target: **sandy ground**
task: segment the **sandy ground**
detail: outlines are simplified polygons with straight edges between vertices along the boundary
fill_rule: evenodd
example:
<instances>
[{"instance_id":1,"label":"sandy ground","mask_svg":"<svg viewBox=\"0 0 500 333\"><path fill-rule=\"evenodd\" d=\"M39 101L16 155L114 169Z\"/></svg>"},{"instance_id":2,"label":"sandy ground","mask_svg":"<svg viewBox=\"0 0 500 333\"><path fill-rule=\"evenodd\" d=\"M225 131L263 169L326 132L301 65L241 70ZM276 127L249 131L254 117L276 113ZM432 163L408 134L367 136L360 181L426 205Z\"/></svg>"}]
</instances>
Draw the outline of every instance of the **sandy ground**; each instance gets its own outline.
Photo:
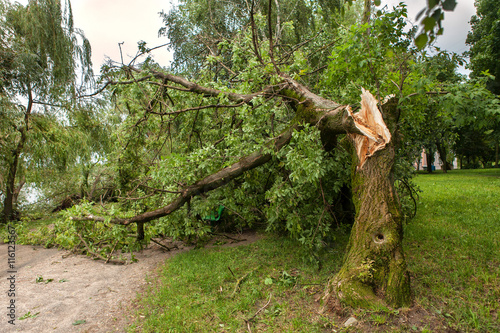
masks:
<instances>
[{"instance_id":1,"label":"sandy ground","mask_svg":"<svg viewBox=\"0 0 500 333\"><path fill-rule=\"evenodd\" d=\"M0 244L0 290L0 332L31 332L35 333L52 332L124 332L129 323L130 310L134 307L137 294L143 290L146 285L148 276L154 278L156 273L155 269L168 258L190 248L179 245L179 249L168 252L153 244L135 255L139 262L126 265L115 265L93 260L88 257L77 255L68 255L68 252L33 246L15 246L15 273L8 273L8 245ZM226 246L234 246L247 244L257 240L258 236L252 233L233 237L247 240L235 243L228 238ZM8 307L13 298L15 302L16 325L9 324ZM15 298L8 295L11 285L10 276L15 275ZM37 277L42 277L44 282L36 282ZM77 321L85 321L85 323L74 325ZM20 320L24 316L28 318Z\"/></svg>"}]
</instances>

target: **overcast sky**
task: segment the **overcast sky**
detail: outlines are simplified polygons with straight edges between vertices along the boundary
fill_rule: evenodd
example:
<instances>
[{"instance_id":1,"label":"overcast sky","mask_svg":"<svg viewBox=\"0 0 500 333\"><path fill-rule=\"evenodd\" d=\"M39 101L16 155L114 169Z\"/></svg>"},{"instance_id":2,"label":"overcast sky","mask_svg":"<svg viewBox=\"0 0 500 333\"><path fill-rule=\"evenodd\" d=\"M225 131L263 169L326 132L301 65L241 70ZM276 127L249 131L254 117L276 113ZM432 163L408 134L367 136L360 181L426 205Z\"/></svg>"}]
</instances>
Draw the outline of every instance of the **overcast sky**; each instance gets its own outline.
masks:
<instances>
[{"instance_id":1,"label":"overcast sky","mask_svg":"<svg viewBox=\"0 0 500 333\"><path fill-rule=\"evenodd\" d=\"M118 43L124 42L122 47L125 64L137 53L137 42L144 40L149 47L161 45L169 41L164 37L158 37L158 31L163 25L159 12L163 11L168 12L171 5L171 0L71 0L75 27L82 29L92 45L92 56L95 72L98 73L100 68L107 56L115 61L121 61ZM469 21L471 16L475 13L474 0L457 0L458 4L454 12L445 12L444 35L438 38L437 46L450 51L461 53L466 50L465 40L467 33L470 29ZM415 22L415 16L426 4L428 0L407 0L403 1L408 5L409 19ZM162 65L168 65L172 55L164 47L154 52L154 58ZM382 3L391 6L398 4L401 0L383 0ZM26 4L28 0L18 0L21 4Z\"/></svg>"}]
</instances>

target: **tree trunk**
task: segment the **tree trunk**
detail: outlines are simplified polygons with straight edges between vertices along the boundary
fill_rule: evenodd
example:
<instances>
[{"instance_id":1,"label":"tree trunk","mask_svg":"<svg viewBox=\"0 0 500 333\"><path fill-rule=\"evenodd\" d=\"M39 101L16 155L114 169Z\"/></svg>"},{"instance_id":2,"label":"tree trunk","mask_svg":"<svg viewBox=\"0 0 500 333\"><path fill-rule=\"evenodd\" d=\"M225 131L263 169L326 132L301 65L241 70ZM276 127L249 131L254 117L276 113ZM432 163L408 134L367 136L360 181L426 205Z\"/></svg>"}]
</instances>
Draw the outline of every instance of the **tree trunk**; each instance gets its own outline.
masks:
<instances>
[{"instance_id":1,"label":"tree trunk","mask_svg":"<svg viewBox=\"0 0 500 333\"><path fill-rule=\"evenodd\" d=\"M21 191L25 184L26 180L25 176L24 174L16 187L15 186L13 197L13 203L14 207L17 206L18 199Z\"/></svg>"},{"instance_id":2,"label":"tree trunk","mask_svg":"<svg viewBox=\"0 0 500 333\"><path fill-rule=\"evenodd\" d=\"M497 142L499 141L495 142L495 168L498 168L499 166L499 142Z\"/></svg>"},{"instance_id":3,"label":"tree trunk","mask_svg":"<svg viewBox=\"0 0 500 333\"><path fill-rule=\"evenodd\" d=\"M436 144L439 155L442 162L442 171L446 174L448 169L449 171L449 166L447 160L447 155L446 148L444 148L437 140Z\"/></svg>"},{"instance_id":4,"label":"tree trunk","mask_svg":"<svg viewBox=\"0 0 500 333\"><path fill-rule=\"evenodd\" d=\"M409 279L402 247L403 230L399 202L393 184L392 168L394 161L394 148L392 144L369 159L361 169L355 170L352 178L354 203L356 208L356 218L351 233L343 265L338 274L330 281L326 296L327 306L332 300L333 295L340 301L353 307L374 308L378 306L388 306L398 307L409 305L411 298Z\"/></svg>"},{"instance_id":5,"label":"tree trunk","mask_svg":"<svg viewBox=\"0 0 500 333\"><path fill-rule=\"evenodd\" d=\"M143 241L145 239L144 226L144 222L138 222L136 223L137 227L137 241Z\"/></svg>"},{"instance_id":6,"label":"tree trunk","mask_svg":"<svg viewBox=\"0 0 500 333\"><path fill-rule=\"evenodd\" d=\"M15 150L12 151L12 162L9 166L9 170L7 179L3 210L1 218L3 223L7 223L10 221L15 219L15 211L16 209L15 204L17 199L18 193L16 195L16 186L15 186L17 171L19 163L19 159L24 147L24 145L27 139L27 133L29 129L29 120L33 104L33 99L30 86L28 89L28 103L24 117L24 123L22 127L18 129L21 135L20 140L17 145Z\"/></svg>"},{"instance_id":7,"label":"tree trunk","mask_svg":"<svg viewBox=\"0 0 500 333\"><path fill-rule=\"evenodd\" d=\"M434 152L430 151L426 151L427 168L427 172L430 173L432 173L432 169L434 158Z\"/></svg>"},{"instance_id":8,"label":"tree trunk","mask_svg":"<svg viewBox=\"0 0 500 333\"><path fill-rule=\"evenodd\" d=\"M22 148L21 142L20 142L17 149L12 152L13 156L13 160L9 167L9 170L6 185L6 191L4 201L3 213L2 214L3 223L7 223L10 221L15 219L15 205L14 201L15 193L15 184L16 176L20 153L18 153L20 144Z\"/></svg>"},{"instance_id":9,"label":"tree trunk","mask_svg":"<svg viewBox=\"0 0 500 333\"><path fill-rule=\"evenodd\" d=\"M364 160L364 156L359 154L359 143L355 139L354 144L358 153L353 155L352 190L356 213L355 222L352 229L342 268L330 281L324 298L326 308L335 304L336 300L354 307L375 308L382 306L400 307L410 305L411 297L409 278L402 246L403 232L400 205L394 186L393 168L395 159L396 125L397 119L396 115L397 103L396 99L387 105L387 115L384 120L390 120L390 125L393 135L393 139L389 136L387 143Z\"/></svg>"}]
</instances>

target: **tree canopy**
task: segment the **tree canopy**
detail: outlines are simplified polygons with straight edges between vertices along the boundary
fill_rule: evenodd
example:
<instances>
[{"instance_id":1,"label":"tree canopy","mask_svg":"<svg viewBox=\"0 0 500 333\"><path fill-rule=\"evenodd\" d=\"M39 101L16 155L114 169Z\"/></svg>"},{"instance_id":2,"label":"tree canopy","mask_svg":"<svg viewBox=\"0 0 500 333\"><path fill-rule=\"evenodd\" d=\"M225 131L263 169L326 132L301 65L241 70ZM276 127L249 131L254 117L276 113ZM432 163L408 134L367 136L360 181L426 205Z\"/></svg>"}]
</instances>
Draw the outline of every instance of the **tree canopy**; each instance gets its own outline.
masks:
<instances>
[{"instance_id":1,"label":"tree canopy","mask_svg":"<svg viewBox=\"0 0 500 333\"><path fill-rule=\"evenodd\" d=\"M4 141L1 147L4 158L1 165L2 179L3 206L2 219L6 221L15 218L17 196L25 183L25 172L27 165L41 166L34 160L38 157L60 164L66 161L67 148L61 144L64 136L59 136L61 125L64 121L56 112L74 109L79 82L85 83L93 79L90 60L90 45L81 31L74 29L71 10L69 2L63 8L60 1L48 0L44 1L30 1L27 6L17 4L2 3L2 19L0 23L2 27L1 44L2 59L0 71L2 75L0 85L2 100L5 106L2 110L2 133ZM76 76L81 69L81 77ZM53 154L47 154L52 149Z\"/></svg>"},{"instance_id":2,"label":"tree canopy","mask_svg":"<svg viewBox=\"0 0 500 333\"><path fill-rule=\"evenodd\" d=\"M493 77L489 77L487 85L489 90L496 95L500 95L500 64L498 60L500 57L500 13L497 1L491 0L475 0L476 15L472 16L471 21L471 30L468 35L466 42L470 47L468 54L470 58L470 63L469 67L472 71L471 76L477 78L485 75L486 72Z\"/></svg>"}]
</instances>

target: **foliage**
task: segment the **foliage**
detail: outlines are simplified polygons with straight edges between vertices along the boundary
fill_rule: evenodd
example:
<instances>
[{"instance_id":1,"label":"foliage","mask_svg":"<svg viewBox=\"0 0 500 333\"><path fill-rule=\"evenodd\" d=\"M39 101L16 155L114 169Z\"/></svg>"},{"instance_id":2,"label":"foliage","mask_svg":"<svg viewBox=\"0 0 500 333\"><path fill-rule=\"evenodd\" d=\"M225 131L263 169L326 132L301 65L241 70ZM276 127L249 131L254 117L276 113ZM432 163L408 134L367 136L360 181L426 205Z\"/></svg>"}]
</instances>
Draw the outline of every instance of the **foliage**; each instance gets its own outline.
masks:
<instances>
[{"instance_id":1,"label":"foliage","mask_svg":"<svg viewBox=\"0 0 500 333\"><path fill-rule=\"evenodd\" d=\"M403 89L403 84L398 90L398 84L405 81L406 76L409 75L409 67L414 59L416 50L411 47L414 30L405 32L407 12L405 4L395 7L391 11L379 10L371 21L367 23L353 25L340 29L340 39L333 48L328 65L328 69L322 81L322 93L337 100L341 100L346 103L353 104L359 102L359 92L361 86L373 92L377 99L382 101L386 96L393 94L401 95L399 89Z\"/></svg>"},{"instance_id":2,"label":"foliage","mask_svg":"<svg viewBox=\"0 0 500 333\"><path fill-rule=\"evenodd\" d=\"M3 220L11 220L15 214L17 199L25 183L37 183L36 171L32 176L31 170L41 171L43 166L62 170L71 156L70 149L78 150L74 146L76 136L71 131L71 111L79 108L75 102L78 86L88 84L92 79L92 72L90 60L90 45L81 31L73 27L71 8L68 2L63 8L60 1L47 0L45 1L30 1L26 7L19 4L2 3L0 23L2 27L1 41L3 53L7 52L6 62L2 60L0 90L3 104L1 125L2 136L0 150L3 160L0 166L3 200ZM81 76L77 77L77 72L81 72Z\"/></svg>"},{"instance_id":3,"label":"foliage","mask_svg":"<svg viewBox=\"0 0 500 333\"><path fill-rule=\"evenodd\" d=\"M207 195L193 197L185 208L149 224L146 229L147 238L158 234L186 240L202 237L217 227L201 219L220 205L227 207L228 217L236 228L261 226L270 231L285 233L303 244L310 259L317 263L318 251L334 239L330 231L342 221L344 214L338 210L343 197L349 197L350 161L351 153L339 136L336 152L325 152L318 129L296 122L287 103L261 97L253 100L251 105L240 105L235 109L225 95L209 98L184 92L150 77L151 72L161 68L148 59L139 67L141 71L125 68L103 67L103 80L125 83L110 86L116 111L122 121L113 134L113 153L108 156L106 167L112 169L117 187L120 216L136 215L166 205L178 195L179 189L236 162L242 156L261 149L269 139L288 129L291 123L298 126L289 145L278 153L272 151L272 162L246 173L243 177L212 191ZM413 32L404 33L406 10L403 5L392 12L379 11L370 23L354 25L347 29L340 25L319 31L314 28L295 40L297 21L281 22L280 44L300 43L292 49L275 47L274 59L279 59L279 69L302 82L316 86L325 95L349 103L357 102L360 85L370 88L382 96L399 91L390 80L401 82L408 73L414 57L410 48ZM277 80L271 54L266 19L258 10L254 17L259 40L256 50L250 27L233 31L235 35L220 42L217 47L225 56L210 55L206 60L197 62L197 83L238 93L261 90L264 86ZM190 20L206 26L206 18L194 15L213 3L184 2L166 17L181 25ZM410 177L409 158L400 164L398 177ZM358 7L353 7L345 15L347 24L359 18ZM230 80L214 70L213 63L234 74ZM324 19L318 8L311 7L310 21ZM189 53L189 46L173 42L176 46ZM276 15L280 15L287 5L283 4ZM366 36L368 28L376 38ZM335 37L335 43L326 42ZM273 18L278 25L278 16Z\"/></svg>"},{"instance_id":4,"label":"foliage","mask_svg":"<svg viewBox=\"0 0 500 333\"><path fill-rule=\"evenodd\" d=\"M162 87L158 80L156 85L145 83L114 85L111 89L116 109L124 120L114 133L115 148L107 161L115 170L123 211L140 213L165 205L176 197L180 187L190 184L234 163L242 156L258 150L271 138L288 129L293 113L285 102L256 97L251 104L234 108L224 95L211 98L187 94L171 87ZM348 155L344 150L333 157L323 152L319 131L300 124L289 147L273 157L272 163L246 173L244 177L210 192L210 196L192 197L185 210L177 211L149 225L146 232L186 239L201 237L215 228L199 218L208 215L216 207L224 204L236 227L263 225L269 230L289 233L313 251L323 247L333 223L339 223L331 207L340 195L340 189L349 179ZM233 33L236 35L218 42L216 49L225 52L223 56L213 55L196 62L197 82L206 84L215 89L230 89L237 94L257 91L276 78L268 48L266 17L256 11L255 22L260 42L255 51L251 29L243 27ZM309 41L295 30L306 28L294 21L284 22L274 17L281 33L279 39L283 49L277 48L275 57L281 57L282 70L308 81L306 73L324 65L327 58L321 55L329 49L330 45L318 54L317 51L335 31L308 31ZM206 18L195 14L204 8L216 4L192 1L183 3L164 18L175 21L176 25L169 25L170 33L177 34L185 20L196 22L202 26L207 25ZM160 67L149 60L140 66L142 73L120 68L104 67L103 76L108 81L130 80L141 81ZM224 65L224 69L235 74L230 80L213 69L212 64ZM276 15L283 15L285 6L301 6L307 3L293 2L281 5ZM186 55L190 54L190 45L176 43L172 41ZM290 50L283 45L305 41L300 47ZM321 20L323 13L317 17L312 5L309 20ZM211 107L200 107L203 98ZM258 57L268 64L263 66ZM316 172L303 172L312 168ZM183 66L174 68L184 71Z\"/></svg>"},{"instance_id":5,"label":"foliage","mask_svg":"<svg viewBox=\"0 0 500 333\"><path fill-rule=\"evenodd\" d=\"M444 11L453 11L457 3L456 0L429 0L427 3L427 7L421 10L417 15L417 20L423 17L421 21L422 28L420 33L415 40L415 44L419 49L423 49L427 44L432 42L437 36L442 35L444 30L441 24L444 19Z\"/></svg>"},{"instance_id":6,"label":"foliage","mask_svg":"<svg viewBox=\"0 0 500 333\"><path fill-rule=\"evenodd\" d=\"M470 50L466 52L470 59L470 63L468 67L472 70L471 77L476 78L483 76L488 77L488 81L487 86L490 91L496 95L500 95L500 65L498 61L500 57L500 13L497 2L493 0L475 0L476 14L471 19L471 30L467 37L466 44L470 45Z\"/></svg>"},{"instance_id":7,"label":"foliage","mask_svg":"<svg viewBox=\"0 0 500 333\"><path fill-rule=\"evenodd\" d=\"M208 67L215 72L215 80L227 80L236 73L231 72L233 57L233 53L229 45L251 24L251 11L254 11L258 37L263 39L270 34L265 20L268 15L268 3L264 1L253 1L233 0L229 1L195 0L182 0L168 12L161 13L165 26L160 29L159 33L167 36L170 42L170 47L174 52L174 60L172 69L189 77L196 77L202 69ZM272 25L279 50L286 52L316 35L330 30L335 23L334 15L343 7L343 1L323 1L313 2L301 0L286 0L272 3L276 6L272 13ZM208 56L216 61L211 64L204 63Z\"/></svg>"}]
</instances>

